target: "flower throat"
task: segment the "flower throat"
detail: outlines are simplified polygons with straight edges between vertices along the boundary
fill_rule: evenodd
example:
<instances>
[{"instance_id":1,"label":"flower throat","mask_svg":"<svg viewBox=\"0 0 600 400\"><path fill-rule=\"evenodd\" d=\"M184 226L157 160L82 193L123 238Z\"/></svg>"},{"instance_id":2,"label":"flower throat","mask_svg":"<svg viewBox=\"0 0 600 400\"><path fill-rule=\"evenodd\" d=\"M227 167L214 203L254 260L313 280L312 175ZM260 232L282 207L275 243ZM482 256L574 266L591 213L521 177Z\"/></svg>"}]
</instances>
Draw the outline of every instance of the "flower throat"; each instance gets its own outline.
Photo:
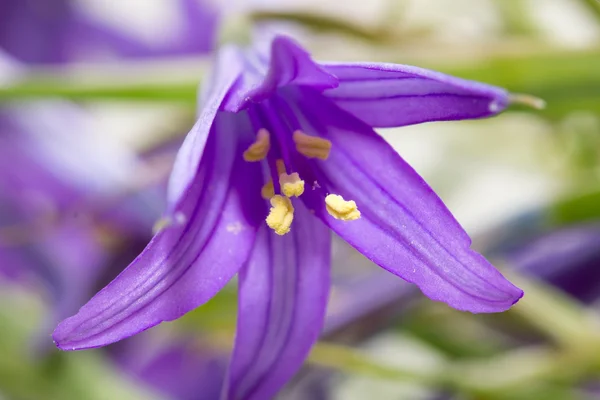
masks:
<instances>
[{"instance_id":1,"label":"flower throat","mask_svg":"<svg viewBox=\"0 0 600 400\"><path fill-rule=\"evenodd\" d=\"M284 142L285 138L277 138L281 145L273 146L271 133L265 128L259 128L255 140L242 155L246 162L267 162L272 178L261 188L261 196L265 199L270 201L271 207L266 220L267 225L279 235L284 235L290 231L294 216L294 209L291 199L302 195L305 190L305 181L301 179L298 173L290 170L290 156ZM295 151L307 158L313 159L328 160L332 145L330 141L320 137L308 135L298 128L292 135ZM349 221L359 219L361 214L354 201L346 201L341 196L334 194L328 194L324 199L327 211L333 217L340 220Z\"/></svg>"}]
</instances>

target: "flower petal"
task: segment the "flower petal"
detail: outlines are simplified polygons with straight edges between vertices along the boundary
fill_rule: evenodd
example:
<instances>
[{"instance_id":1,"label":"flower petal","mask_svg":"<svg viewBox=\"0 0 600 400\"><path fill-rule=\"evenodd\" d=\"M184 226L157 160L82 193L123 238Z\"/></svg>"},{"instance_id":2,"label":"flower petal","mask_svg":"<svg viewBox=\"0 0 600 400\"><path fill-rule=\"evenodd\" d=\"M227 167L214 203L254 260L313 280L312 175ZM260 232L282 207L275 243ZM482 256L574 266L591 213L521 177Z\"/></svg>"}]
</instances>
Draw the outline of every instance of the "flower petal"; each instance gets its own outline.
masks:
<instances>
[{"instance_id":1,"label":"flower petal","mask_svg":"<svg viewBox=\"0 0 600 400\"><path fill-rule=\"evenodd\" d=\"M509 103L508 94L505 90L497 87L454 77L437 72L416 67L404 65L376 63L349 63L347 64L322 64L326 70L338 77L340 83L339 87L325 92L337 105L373 127L396 127L432 121L459 120L489 117L503 111Z\"/></svg>"},{"instance_id":2,"label":"flower petal","mask_svg":"<svg viewBox=\"0 0 600 400\"><path fill-rule=\"evenodd\" d=\"M274 94L277 89L288 85L307 86L319 91L336 87L338 83L337 78L323 69L320 65L311 59L309 53L293 40L284 36L276 36L271 43L270 59L266 60L261 57L259 51L247 54L247 68L242 85L235 94L229 97L223 109L229 111L236 112L244 108L250 103L259 102Z\"/></svg>"},{"instance_id":3,"label":"flower petal","mask_svg":"<svg viewBox=\"0 0 600 400\"><path fill-rule=\"evenodd\" d=\"M367 273L359 274L354 278L333 285L331 298L328 307L326 322L323 332L326 336L340 331L345 331L353 326L360 336L371 334L379 331L381 325L390 322L388 317L397 316L404 311L417 291L415 287L401 280L393 278L388 272L381 269L374 269ZM364 320L368 320L368 324L364 324ZM341 267L348 267L347 263Z\"/></svg>"},{"instance_id":4,"label":"flower petal","mask_svg":"<svg viewBox=\"0 0 600 400\"><path fill-rule=\"evenodd\" d=\"M207 301L225 285L246 260L251 250L258 225L262 222L255 210L264 208L262 199L256 195L261 177L260 167L243 162L241 154L252 140L251 136L240 141L240 131L230 124L237 123L237 115L219 114L210 135L197 176L178 204L176 212L184 221L177 221L157 234L139 256L112 282L80 309L78 314L63 321L56 329L53 336L58 347L64 350L71 350L102 346L143 331L163 321L173 320Z\"/></svg>"},{"instance_id":5,"label":"flower petal","mask_svg":"<svg viewBox=\"0 0 600 400\"><path fill-rule=\"evenodd\" d=\"M211 78L211 84L205 92L204 100L196 123L185 139L177 155L169 181L167 194L170 212L172 212L177 202L194 179L197 173L199 164L207 141L208 136L222 102L241 75L243 64L240 60L240 51L231 46L225 48L220 51L213 71L215 76Z\"/></svg>"},{"instance_id":6,"label":"flower petal","mask_svg":"<svg viewBox=\"0 0 600 400\"><path fill-rule=\"evenodd\" d=\"M226 358L207 343L195 333L189 336L177 335L158 330L141 334L123 341L110 348L114 360L122 370L160 393L160 398L165 398L183 400L211 400L218 399L224 379L226 367Z\"/></svg>"},{"instance_id":7,"label":"flower petal","mask_svg":"<svg viewBox=\"0 0 600 400\"><path fill-rule=\"evenodd\" d=\"M298 110L304 113L302 124L307 132L316 132L333 143L328 161L313 161L313 171L298 171L311 182L313 178L327 191L307 190L302 197L313 210L337 233L371 260L391 272L417 285L430 298L448 303L452 307L473 312L493 312L506 310L522 296L522 291L510 283L481 255L470 249L471 240L434 192L410 166L378 135L368 126L339 109L320 94L303 93L297 97ZM355 200L362 215L359 220L347 222L338 221L328 215L323 199L328 192L341 195L346 200Z\"/></svg>"},{"instance_id":8,"label":"flower petal","mask_svg":"<svg viewBox=\"0 0 600 400\"><path fill-rule=\"evenodd\" d=\"M515 248L510 249L499 256L506 258L510 265L526 274L541 278L576 298L587 303L595 301L598 297L600 286L600 233L600 224L586 224L584 225L575 225L531 238L522 238Z\"/></svg>"},{"instance_id":9,"label":"flower petal","mask_svg":"<svg viewBox=\"0 0 600 400\"><path fill-rule=\"evenodd\" d=\"M271 398L299 369L322 329L330 282L330 234L328 228L310 214L301 203L297 202L294 222L290 233L279 237L265 226L259 231L254 252L248 263L240 272L240 282L238 324L235 344L225 389L226 399L242 399L246 400Z\"/></svg>"}]
</instances>

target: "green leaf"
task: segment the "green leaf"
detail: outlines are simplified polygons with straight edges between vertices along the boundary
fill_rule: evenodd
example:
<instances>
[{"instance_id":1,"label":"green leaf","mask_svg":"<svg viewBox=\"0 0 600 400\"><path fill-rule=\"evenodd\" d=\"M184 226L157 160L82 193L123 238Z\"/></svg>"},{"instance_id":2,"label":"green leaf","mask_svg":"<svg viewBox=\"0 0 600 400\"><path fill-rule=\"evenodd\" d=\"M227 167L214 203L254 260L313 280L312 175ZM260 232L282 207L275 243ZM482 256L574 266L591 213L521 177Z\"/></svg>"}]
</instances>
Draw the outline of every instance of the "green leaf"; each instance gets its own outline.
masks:
<instances>
[{"instance_id":1,"label":"green leaf","mask_svg":"<svg viewBox=\"0 0 600 400\"><path fill-rule=\"evenodd\" d=\"M550 222L555 225L566 225L585 222L600 219L600 189L584 193L576 194L571 197L564 198L549 206L548 215Z\"/></svg>"}]
</instances>

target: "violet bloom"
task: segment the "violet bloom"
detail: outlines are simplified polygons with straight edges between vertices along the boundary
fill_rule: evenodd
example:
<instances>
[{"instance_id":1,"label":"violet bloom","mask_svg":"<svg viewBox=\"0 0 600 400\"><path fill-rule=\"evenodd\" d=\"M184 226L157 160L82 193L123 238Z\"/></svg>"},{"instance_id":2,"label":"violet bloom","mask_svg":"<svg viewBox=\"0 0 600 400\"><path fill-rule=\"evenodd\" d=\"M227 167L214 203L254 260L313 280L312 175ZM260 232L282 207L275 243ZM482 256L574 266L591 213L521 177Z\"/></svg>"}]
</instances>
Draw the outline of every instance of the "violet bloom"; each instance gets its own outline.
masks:
<instances>
[{"instance_id":1,"label":"violet bloom","mask_svg":"<svg viewBox=\"0 0 600 400\"><path fill-rule=\"evenodd\" d=\"M169 29L169 39L165 44L146 43L133 36L112 28L96 18L81 11L74 0L1 0L0 5L0 47L20 61L28 64L43 63L62 63L79 60L95 60L106 58L107 53L123 57L152 57L197 54L205 54L213 49L219 20L217 11L205 0L174 0L176 10L181 16L181 22Z\"/></svg>"},{"instance_id":2,"label":"violet bloom","mask_svg":"<svg viewBox=\"0 0 600 400\"><path fill-rule=\"evenodd\" d=\"M315 62L291 39L277 36L271 43L270 56L229 46L220 51L214 76L196 123L180 150L171 177L168 194L170 225L160 231L128 268L80 309L79 313L59 324L53 336L58 348L72 350L102 346L143 331L163 321L174 320L210 299L239 271L239 307L237 332L223 397L230 399L270 399L298 369L321 331L330 287L330 228L376 264L418 286L430 298L470 312L496 312L506 310L522 296L522 291L511 284L482 256L470 249L471 240L428 185L372 128L393 127L430 121L484 118L505 109L510 99L504 90L409 66L367 63L337 64Z\"/></svg>"},{"instance_id":3,"label":"violet bloom","mask_svg":"<svg viewBox=\"0 0 600 400\"><path fill-rule=\"evenodd\" d=\"M59 321L72 314L94 291L109 280L98 281L109 273L111 278L117 275L109 270L110 258L116 246L110 245L104 239L109 231L114 244L121 244L141 236L146 240L162 203L150 190L131 193L131 181L140 175L143 163L134 153L105 141L94 140L88 127L89 120L83 111L61 102L33 102L24 104L3 106L0 112L0 281L6 278L22 283L35 285L36 290L50 306L39 334L48 345L48 335ZM65 121L76 134L65 128Z\"/></svg>"},{"instance_id":4,"label":"violet bloom","mask_svg":"<svg viewBox=\"0 0 600 400\"><path fill-rule=\"evenodd\" d=\"M595 223L570 226L548 233L540 234L534 239L521 243L519 247L510 251L503 255L510 265L528 275L542 279L583 302L592 303L600 297L600 240L600 225Z\"/></svg>"},{"instance_id":5,"label":"violet bloom","mask_svg":"<svg viewBox=\"0 0 600 400\"><path fill-rule=\"evenodd\" d=\"M217 400L219 396L226 370L226 357L210 348L208 344L197 337L182 337L172 332L161 332L151 331L121 342L108 348L116 364L126 373L159 392L165 398L183 400Z\"/></svg>"}]
</instances>

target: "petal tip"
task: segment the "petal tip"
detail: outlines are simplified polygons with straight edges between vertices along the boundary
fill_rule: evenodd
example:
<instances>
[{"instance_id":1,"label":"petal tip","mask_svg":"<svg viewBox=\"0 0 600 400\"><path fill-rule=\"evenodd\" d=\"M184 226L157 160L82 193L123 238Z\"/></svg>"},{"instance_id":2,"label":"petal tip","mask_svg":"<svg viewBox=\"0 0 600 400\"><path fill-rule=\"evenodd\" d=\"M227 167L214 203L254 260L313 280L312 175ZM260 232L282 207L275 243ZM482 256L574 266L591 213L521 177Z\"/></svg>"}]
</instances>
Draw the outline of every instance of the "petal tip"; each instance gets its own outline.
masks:
<instances>
[{"instance_id":1,"label":"petal tip","mask_svg":"<svg viewBox=\"0 0 600 400\"><path fill-rule=\"evenodd\" d=\"M511 307L514 305L522 299L524 295L524 291L521 289L517 288L518 290L518 291L515 297L513 303L512 301Z\"/></svg>"}]
</instances>

